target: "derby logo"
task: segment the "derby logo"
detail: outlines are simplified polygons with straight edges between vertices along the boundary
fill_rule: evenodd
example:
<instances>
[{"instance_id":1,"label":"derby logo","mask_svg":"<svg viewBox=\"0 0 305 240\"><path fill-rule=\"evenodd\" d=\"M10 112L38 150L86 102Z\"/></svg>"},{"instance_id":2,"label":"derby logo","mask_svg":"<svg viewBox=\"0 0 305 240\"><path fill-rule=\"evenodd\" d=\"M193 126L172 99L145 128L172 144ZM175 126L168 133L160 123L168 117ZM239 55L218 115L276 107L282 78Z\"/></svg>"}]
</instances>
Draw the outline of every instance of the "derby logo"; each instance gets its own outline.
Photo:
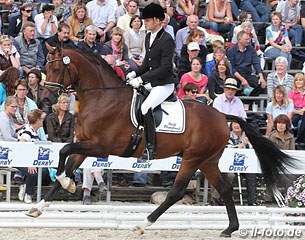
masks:
<instances>
[{"instance_id":1,"label":"derby logo","mask_svg":"<svg viewBox=\"0 0 305 240\"><path fill-rule=\"evenodd\" d=\"M150 161L144 162L143 163L141 159L137 159L137 162L136 162L132 164L132 168L134 168L139 169L137 168L146 169L151 169L149 168L153 165L152 164Z\"/></svg>"},{"instance_id":2,"label":"derby logo","mask_svg":"<svg viewBox=\"0 0 305 240\"><path fill-rule=\"evenodd\" d=\"M175 169L179 169L182 162L182 160L183 158L179 156L176 158L176 163L172 164L172 167L170 168Z\"/></svg>"},{"instance_id":3,"label":"derby logo","mask_svg":"<svg viewBox=\"0 0 305 240\"><path fill-rule=\"evenodd\" d=\"M48 148L39 147L38 150L38 155L37 160L34 160L33 165L36 166L50 166L54 160L49 160L50 154L51 151L52 153L52 150Z\"/></svg>"},{"instance_id":4,"label":"derby logo","mask_svg":"<svg viewBox=\"0 0 305 240\"><path fill-rule=\"evenodd\" d=\"M9 156L9 152L12 150L6 147L1 147L0 145L0 164L5 166L9 166L11 164L12 160L13 159L9 160L8 158Z\"/></svg>"},{"instance_id":5,"label":"derby logo","mask_svg":"<svg viewBox=\"0 0 305 240\"><path fill-rule=\"evenodd\" d=\"M93 167L97 167L110 168L110 166L111 166L113 162L109 162L108 159L109 158L96 158L96 161L93 161L92 166Z\"/></svg>"},{"instance_id":6,"label":"derby logo","mask_svg":"<svg viewBox=\"0 0 305 240\"><path fill-rule=\"evenodd\" d=\"M233 165L230 165L229 167L229 171L240 172L245 172L247 170L248 166L245 166L245 161L248 157L244 154L240 154L236 152L234 154Z\"/></svg>"}]
</instances>

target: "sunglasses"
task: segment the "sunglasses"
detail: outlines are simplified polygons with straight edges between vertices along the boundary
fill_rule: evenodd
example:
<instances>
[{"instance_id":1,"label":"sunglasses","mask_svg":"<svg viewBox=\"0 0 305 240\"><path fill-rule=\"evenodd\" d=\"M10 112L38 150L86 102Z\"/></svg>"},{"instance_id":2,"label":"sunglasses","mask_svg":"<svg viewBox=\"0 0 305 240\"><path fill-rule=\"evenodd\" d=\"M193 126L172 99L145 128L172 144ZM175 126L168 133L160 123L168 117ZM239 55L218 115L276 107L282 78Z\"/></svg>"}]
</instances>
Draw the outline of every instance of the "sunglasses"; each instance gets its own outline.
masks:
<instances>
[{"instance_id":1,"label":"sunglasses","mask_svg":"<svg viewBox=\"0 0 305 240\"><path fill-rule=\"evenodd\" d=\"M195 90L194 90L190 92L192 92L192 94L197 94L199 92Z\"/></svg>"},{"instance_id":2,"label":"sunglasses","mask_svg":"<svg viewBox=\"0 0 305 240\"><path fill-rule=\"evenodd\" d=\"M32 10L23 10L28 13L32 12Z\"/></svg>"}]
</instances>

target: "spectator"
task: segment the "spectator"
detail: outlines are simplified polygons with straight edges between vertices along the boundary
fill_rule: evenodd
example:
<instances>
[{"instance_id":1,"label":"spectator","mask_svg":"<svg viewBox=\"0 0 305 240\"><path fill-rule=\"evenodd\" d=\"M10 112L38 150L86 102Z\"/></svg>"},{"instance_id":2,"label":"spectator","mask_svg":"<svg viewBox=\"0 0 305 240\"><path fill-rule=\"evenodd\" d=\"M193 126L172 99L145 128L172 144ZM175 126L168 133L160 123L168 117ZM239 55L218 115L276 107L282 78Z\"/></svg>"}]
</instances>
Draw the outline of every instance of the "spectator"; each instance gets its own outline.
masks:
<instances>
[{"instance_id":1,"label":"spectator","mask_svg":"<svg viewBox=\"0 0 305 240\"><path fill-rule=\"evenodd\" d=\"M68 17L67 24L69 25L70 29L70 39L76 43L76 44L81 41L84 40L85 36L85 28L90 25L92 25L92 19L88 16L88 12L86 7L84 3L76 5L73 9L72 16Z\"/></svg>"},{"instance_id":2,"label":"spectator","mask_svg":"<svg viewBox=\"0 0 305 240\"><path fill-rule=\"evenodd\" d=\"M12 141L17 142L18 140L15 127L14 126L13 117L15 114L17 107L17 102L16 98L12 96L8 96L5 101L4 104L4 111L0 111L0 141Z\"/></svg>"},{"instance_id":3,"label":"spectator","mask_svg":"<svg viewBox=\"0 0 305 240\"><path fill-rule=\"evenodd\" d=\"M41 85L41 80L42 78L40 70L33 68L35 69L31 69L27 76L29 90L28 91L27 96L31 99L37 104L38 108L49 114L50 113L52 112L52 105L57 101L57 97L55 93L52 92L47 88Z\"/></svg>"},{"instance_id":4,"label":"spectator","mask_svg":"<svg viewBox=\"0 0 305 240\"><path fill-rule=\"evenodd\" d=\"M205 68L206 76L207 74L208 78L215 69L215 66L218 60L219 61L225 58L226 58L226 52L224 48L225 47L214 47L213 50L213 58L209 61L206 62ZM230 69L229 70L230 72Z\"/></svg>"},{"instance_id":5,"label":"spectator","mask_svg":"<svg viewBox=\"0 0 305 240\"><path fill-rule=\"evenodd\" d=\"M56 17L59 23L64 21L63 17L63 13L65 9L65 5L63 4L63 0L53 0L52 3L53 1L54 9L54 14Z\"/></svg>"},{"instance_id":6,"label":"spectator","mask_svg":"<svg viewBox=\"0 0 305 240\"><path fill-rule=\"evenodd\" d=\"M227 146L229 148L247 149L252 148L252 147L248 139L238 123L232 122L230 124L230 137ZM244 176L246 180L247 190L247 200L248 206L251 206L256 205L256 178L256 174L254 173L245 173L241 175ZM233 177L232 181L233 183L234 176L231 177Z\"/></svg>"},{"instance_id":7,"label":"spectator","mask_svg":"<svg viewBox=\"0 0 305 240\"><path fill-rule=\"evenodd\" d=\"M0 76L0 105L5 101L6 97L7 96L16 94L15 93L14 84L16 81L16 80L20 78L20 73L18 69L13 67L10 67L4 71L3 72Z\"/></svg>"},{"instance_id":8,"label":"spectator","mask_svg":"<svg viewBox=\"0 0 305 240\"><path fill-rule=\"evenodd\" d=\"M248 12L243 11L239 14L238 19L238 20L240 24L238 25L234 28L234 32L233 37L237 35L241 30L242 32L241 24L246 21L250 21L251 22L253 21L252 18L251 14ZM255 29L252 29L251 33L256 35Z\"/></svg>"},{"instance_id":9,"label":"spectator","mask_svg":"<svg viewBox=\"0 0 305 240\"><path fill-rule=\"evenodd\" d=\"M258 0L242 0L244 1L240 1L240 9L243 11L249 12L251 15L254 21L254 22L258 22L263 23L269 22L269 17L271 12L269 8L263 3Z\"/></svg>"},{"instance_id":10,"label":"spectator","mask_svg":"<svg viewBox=\"0 0 305 240\"><path fill-rule=\"evenodd\" d=\"M32 17L33 7L32 3L28 2L24 2L19 8L20 10L20 14L16 15L13 17L9 19L8 35L12 37L14 37L18 36L21 31L22 26L26 21L34 22L33 18Z\"/></svg>"},{"instance_id":11,"label":"spectator","mask_svg":"<svg viewBox=\"0 0 305 240\"><path fill-rule=\"evenodd\" d=\"M301 46L302 40L303 31L302 27L299 23L300 19L300 7L298 3L298 0L288 0L286 1L280 1L277 6L276 11L281 13L282 17L281 22L282 20L282 25L288 30L288 34L292 44L293 45L298 47Z\"/></svg>"},{"instance_id":12,"label":"spectator","mask_svg":"<svg viewBox=\"0 0 305 240\"><path fill-rule=\"evenodd\" d=\"M281 56L275 59L275 64L276 70L267 75L267 90L268 96L271 100L273 93L273 91L276 86L281 85L285 88L287 94L293 87L293 76L287 73L288 63L287 59Z\"/></svg>"},{"instance_id":13,"label":"spectator","mask_svg":"<svg viewBox=\"0 0 305 240\"><path fill-rule=\"evenodd\" d=\"M109 0L92 0L86 4L87 10L88 8L88 13L89 17L93 20L93 24L99 28L97 31L99 35L102 42L104 42L106 38L106 35L110 33L116 22L115 15L115 10Z\"/></svg>"},{"instance_id":14,"label":"spectator","mask_svg":"<svg viewBox=\"0 0 305 240\"><path fill-rule=\"evenodd\" d=\"M117 60L116 65L120 67L124 72L126 75L127 71L137 70L137 65L130 58L129 60L129 55L128 48L125 42L123 35L124 34L123 30L118 27L116 27L111 30L111 40L105 43L105 47L107 54L115 55Z\"/></svg>"},{"instance_id":15,"label":"spectator","mask_svg":"<svg viewBox=\"0 0 305 240\"><path fill-rule=\"evenodd\" d=\"M121 16L122 16L127 13L127 7L129 0L123 0L123 1L116 9L115 14L115 18L117 19ZM140 11L138 7L136 14L136 15L140 15Z\"/></svg>"},{"instance_id":16,"label":"spectator","mask_svg":"<svg viewBox=\"0 0 305 240\"><path fill-rule=\"evenodd\" d=\"M292 58L291 53L292 47L291 43L289 39L288 32L285 26L281 26L282 18L282 17L281 13L277 12L273 12L271 15L271 22L272 24L268 27L266 29L266 46L265 53L266 57L272 58L274 59L278 57L279 56L281 56L288 60L288 64L287 66L289 70L290 68L291 60Z\"/></svg>"},{"instance_id":17,"label":"spectator","mask_svg":"<svg viewBox=\"0 0 305 240\"><path fill-rule=\"evenodd\" d=\"M226 79L230 78L234 78L234 77L230 72L230 66L228 61L227 58L224 58L216 62L216 66L214 70L211 74L208 79L208 87L209 97L213 100L218 96L221 94L223 94L223 87Z\"/></svg>"},{"instance_id":18,"label":"spectator","mask_svg":"<svg viewBox=\"0 0 305 240\"><path fill-rule=\"evenodd\" d=\"M305 119L304 121L305 116L304 111L305 113L305 77L303 73L297 73L294 78L293 85L293 90L291 90L288 94L288 99L292 101L294 108L294 110L292 118L292 123L294 127L298 129L297 137L296 142L305 142L305 136L303 132L305 127Z\"/></svg>"},{"instance_id":19,"label":"spectator","mask_svg":"<svg viewBox=\"0 0 305 240\"><path fill-rule=\"evenodd\" d=\"M199 0L193 0L195 1L187 0L177 0L178 4L176 8L177 13L181 16L185 16L198 15Z\"/></svg>"},{"instance_id":20,"label":"spectator","mask_svg":"<svg viewBox=\"0 0 305 240\"><path fill-rule=\"evenodd\" d=\"M46 116L46 113L39 109L33 109L28 114L28 123L19 138L19 142L36 142L41 140L38 135L38 129L43 126L43 122ZM18 196L20 201L23 201L28 204L32 203L32 197L34 194L35 187L37 183L38 172L36 167L23 167L18 169L24 174L25 178L24 180L25 184L20 186L20 190ZM42 185L49 185L51 181L49 176L49 172L47 168L42 168Z\"/></svg>"},{"instance_id":21,"label":"spectator","mask_svg":"<svg viewBox=\"0 0 305 240\"><path fill-rule=\"evenodd\" d=\"M229 78L225 80L224 87L223 89L224 93L220 95L215 99L213 103L213 107L217 109L220 112L240 117L246 120L247 116L242 102L239 98L235 97L237 90L239 90L237 81L233 78ZM223 205L223 201L220 198L219 194L216 189L212 186L211 194L211 198L210 205ZM227 174L228 181L232 183L232 182L234 178L234 174Z\"/></svg>"},{"instance_id":22,"label":"spectator","mask_svg":"<svg viewBox=\"0 0 305 240\"><path fill-rule=\"evenodd\" d=\"M3 36L0 36L0 75L2 74L4 70L8 69L10 67L14 67L18 69L20 68L20 55L17 50L15 46L12 45L12 42L9 36L5 35L1 35Z\"/></svg>"},{"instance_id":23,"label":"spectator","mask_svg":"<svg viewBox=\"0 0 305 240\"><path fill-rule=\"evenodd\" d=\"M136 15L131 18L130 23L130 29L125 32L124 31L124 36L125 42L129 51L129 57L137 66L141 66L145 56L145 36L146 34L142 31L140 31L140 29L143 24L143 23L138 15Z\"/></svg>"},{"instance_id":24,"label":"spectator","mask_svg":"<svg viewBox=\"0 0 305 240\"><path fill-rule=\"evenodd\" d=\"M275 87L273 92L272 101L267 104L266 112L267 114L267 120L266 135L268 138L270 134L274 125L274 120L279 114L283 114L287 115L290 120L292 119L293 111L294 111L293 104L288 100L286 91L285 88L281 85L279 85Z\"/></svg>"},{"instance_id":25,"label":"spectator","mask_svg":"<svg viewBox=\"0 0 305 240\"><path fill-rule=\"evenodd\" d=\"M260 48L260 44L258 40L257 36L253 27L252 21L246 20L241 24L240 28L241 30L239 31L243 31L248 34L249 34L250 40L250 44L255 50L260 60L261 68L264 69L265 65L265 60L263 54L263 53ZM232 40L232 43L236 44L238 41L237 42L237 37L238 31L237 32L235 36L235 32Z\"/></svg>"},{"instance_id":26,"label":"spectator","mask_svg":"<svg viewBox=\"0 0 305 240\"><path fill-rule=\"evenodd\" d=\"M198 87L198 93L196 96L196 98L206 104L207 104L207 97L205 94L206 89L208 81L208 79L206 75L200 73L201 67L202 69L201 59L197 57L191 59L191 71L187 73L186 73L181 77L179 87L178 94L177 94L179 99L181 99L185 94L184 88L185 84L189 83L193 83L197 85Z\"/></svg>"},{"instance_id":27,"label":"spectator","mask_svg":"<svg viewBox=\"0 0 305 240\"><path fill-rule=\"evenodd\" d=\"M213 53L215 49L216 48L220 47L224 48L224 44L223 42L219 40L215 40L214 42L213 40L212 46L213 52L207 54L206 58L206 62L210 62L209 61L213 60L214 56L214 53Z\"/></svg>"},{"instance_id":28,"label":"spectator","mask_svg":"<svg viewBox=\"0 0 305 240\"><path fill-rule=\"evenodd\" d=\"M65 23L60 23L58 27L57 33L53 36L47 39L45 43L45 45L47 45L53 48L54 48L58 45L62 46L63 47L74 47L75 45L73 41L69 39L70 33L71 30L69 25ZM44 53L47 54L47 52ZM46 48L47 50L47 47Z\"/></svg>"},{"instance_id":29,"label":"spectator","mask_svg":"<svg viewBox=\"0 0 305 240\"><path fill-rule=\"evenodd\" d=\"M74 139L75 121L74 116L68 111L69 109L69 102L70 100L68 95L67 94L63 94L59 96L59 97L56 104L53 105L53 113L50 114L47 119L47 123L48 139L53 142L57 142L72 143Z\"/></svg>"},{"instance_id":30,"label":"spectator","mask_svg":"<svg viewBox=\"0 0 305 240\"><path fill-rule=\"evenodd\" d=\"M54 9L54 5L46 4L42 6L42 13L36 15L34 19L36 27L36 35L37 39L43 42L48 38L56 34L58 25L57 17L53 15Z\"/></svg>"},{"instance_id":31,"label":"spectator","mask_svg":"<svg viewBox=\"0 0 305 240\"><path fill-rule=\"evenodd\" d=\"M233 19L230 2L225 0L210 0L208 4L206 16L203 26L205 28L221 33L221 34L230 32L229 33L229 42L232 38L235 25L233 22Z\"/></svg>"},{"instance_id":32,"label":"spectator","mask_svg":"<svg viewBox=\"0 0 305 240\"><path fill-rule=\"evenodd\" d=\"M295 143L293 134L290 133L291 123L291 122L287 115L283 114L279 114L274 120L274 126L275 130L270 133L270 135L269 139L277 145L280 149L285 150L295 150Z\"/></svg>"},{"instance_id":33,"label":"spectator","mask_svg":"<svg viewBox=\"0 0 305 240\"><path fill-rule=\"evenodd\" d=\"M167 32L171 35L174 40L175 40L175 30L173 26L168 24L170 23L170 19L169 15L165 13L165 17L163 21L162 19L162 26L166 32Z\"/></svg>"},{"instance_id":34,"label":"spectator","mask_svg":"<svg viewBox=\"0 0 305 240\"><path fill-rule=\"evenodd\" d=\"M178 78L181 79L182 75L186 73L191 71L191 60L196 57L198 56L200 49L199 44L196 42L191 42L190 44L189 42L187 49L188 55L184 57L179 60L178 71Z\"/></svg>"},{"instance_id":35,"label":"spectator","mask_svg":"<svg viewBox=\"0 0 305 240\"><path fill-rule=\"evenodd\" d=\"M260 61L256 53L255 49L251 46L249 46L249 42L250 38L248 33L242 31L237 34L238 43L234 46L229 49L227 53L228 59L231 63L234 76L239 80L243 88L244 95L249 95L256 96L263 92L263 90L266 86L266 82L263 75L263 72L260 65ZM259 78L255 75L252 74L252 67L254 67L255 71Z\"/></svg>"},{"instance_id":36,"label":"spectator","mask_svg":"<svg viewBox=\"0 0 305 240\"><path fill-rule=\"evenodd\" d=\"M182 96L181 100L189 100L191 99L196 100L196 97L198 93L198 86L196 84L189 82L190 83L186 83L183 87L183 90L185 94L186 95Z\"/></svg>"},{"instance_id":37,"label":"spectator","mask_svg":"<svg viewBox=\"0 0 305 240\"><path fill-rule=\"evenodd\" d=\"M20 64L22 68L21 72L23 73L20 75L26 74L33 68L38 68L42 71L45 72L44 62L45 60L42 48L40 44L39 40L35 39L35 24L31 22L27 22L23 24L22 29L22 35L20 35L15 38L13 43L20 55Z\"/></svg>"},{"instance_id":38,"label":"spectator","mask_svg":"<svg viewBox=\"0 0 305 240\"><path fill-rule=\"evenodd\" d=\"M114 69L116 73L121 79L125 81L126 79L125 75L122 69L116 66L116 62L115 57L114 55L106 55L104 58L105 61Z\"/></svg>"},{"instance_id":39,"label":"spectator","mask_svg":"<svg viewBox=\"0 0 305 240\"><path fill-rule=\"evenodd\" d=\"M117 23L116 26L121 28L125 32L131 29L130 22L133 16L135 16L138 11L138 1L136 0L129 0L128 4L127 5L127 13L122 16L121 16L117 19ZM142 26L144 24L141 24L142 30L144 30L144 28Z\"/></svg>"},{"instance_id":40,"label":"spectator","mask_svg":"<svg viewBox=\"0 0 305 240\"><path fill-rule=\"evenodd\" d=\"M186 42L187 43L183 44L181 51L181 58L186 57L188 56L187 47L190 42L197 42L200 48L200 50L198 56L199 57L202 59L202 64L203 66L202 73L205 73L205 66L207 51L206 47L203 45L202 45L204 38L204 32L199 29L195 29L191 31L186 40Z\"/></svg>"},{"instance_id":41,"label":"spectator","mask_svg":"<svg viewBox=\"0 0 305 240\"><path fill-rule=\"evenodd\" d=\"M79 42L78 47L81 48L86 49L95 53L102 56L107 55L106 49L104 47L101 43L96 41L97 33L97 29L94 25L90 25L85 28L85 37L84 41Z\"/></svg>"}]
</instances>

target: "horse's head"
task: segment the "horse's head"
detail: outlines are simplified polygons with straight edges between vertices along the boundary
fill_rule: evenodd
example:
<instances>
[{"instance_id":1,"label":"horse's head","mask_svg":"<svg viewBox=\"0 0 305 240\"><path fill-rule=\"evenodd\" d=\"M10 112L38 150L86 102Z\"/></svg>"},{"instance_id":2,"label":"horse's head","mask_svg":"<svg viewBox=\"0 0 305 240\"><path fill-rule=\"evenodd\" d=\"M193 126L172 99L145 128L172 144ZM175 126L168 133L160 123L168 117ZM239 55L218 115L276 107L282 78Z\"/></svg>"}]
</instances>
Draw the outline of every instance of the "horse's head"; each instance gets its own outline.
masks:
<instances>
[{"instance_id":1,"label":"horse's head","mask_svg":"<svg viewBox=\"0 0 305 240\"><path fill-rule=\"evenodd\" d=\"M71 67L71 57L68 53L68 50L65 50L58 45L56 48L53 48L47 44L46 44L48 51L46 68L47 72L47 76L46 80L47 82L51 82L59 84L65 87L72 85L73 85L74 76L74 72L72 72Z\"/></svg>"}]
</instances>

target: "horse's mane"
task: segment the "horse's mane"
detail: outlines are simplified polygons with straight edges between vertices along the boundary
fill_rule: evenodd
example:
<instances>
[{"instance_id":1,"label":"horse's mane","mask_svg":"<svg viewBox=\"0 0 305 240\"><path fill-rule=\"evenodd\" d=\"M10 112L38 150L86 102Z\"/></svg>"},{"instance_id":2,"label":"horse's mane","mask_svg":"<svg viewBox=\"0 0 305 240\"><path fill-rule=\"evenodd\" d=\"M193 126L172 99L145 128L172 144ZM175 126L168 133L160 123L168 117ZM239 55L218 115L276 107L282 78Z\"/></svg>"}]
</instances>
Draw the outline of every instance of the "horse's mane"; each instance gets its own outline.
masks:
<instances>
[{"instance_id":1,"label":"horse's mane","mask_svg":"<svg viewBox=\"0 0 305 240\"><path fill-rule=\"evenodd\" d=\"M65 48L66 49L70 49L81 54L82 56L86 57L89 62L93 64L102 65L103 70L109 72L114 75L115 79L117 80L119 84L123 85L125 84L123 80L121 78L116 72L100 55L93 52L89 50L77 47L70 46Z\"/></svg>"}]
</instances>

